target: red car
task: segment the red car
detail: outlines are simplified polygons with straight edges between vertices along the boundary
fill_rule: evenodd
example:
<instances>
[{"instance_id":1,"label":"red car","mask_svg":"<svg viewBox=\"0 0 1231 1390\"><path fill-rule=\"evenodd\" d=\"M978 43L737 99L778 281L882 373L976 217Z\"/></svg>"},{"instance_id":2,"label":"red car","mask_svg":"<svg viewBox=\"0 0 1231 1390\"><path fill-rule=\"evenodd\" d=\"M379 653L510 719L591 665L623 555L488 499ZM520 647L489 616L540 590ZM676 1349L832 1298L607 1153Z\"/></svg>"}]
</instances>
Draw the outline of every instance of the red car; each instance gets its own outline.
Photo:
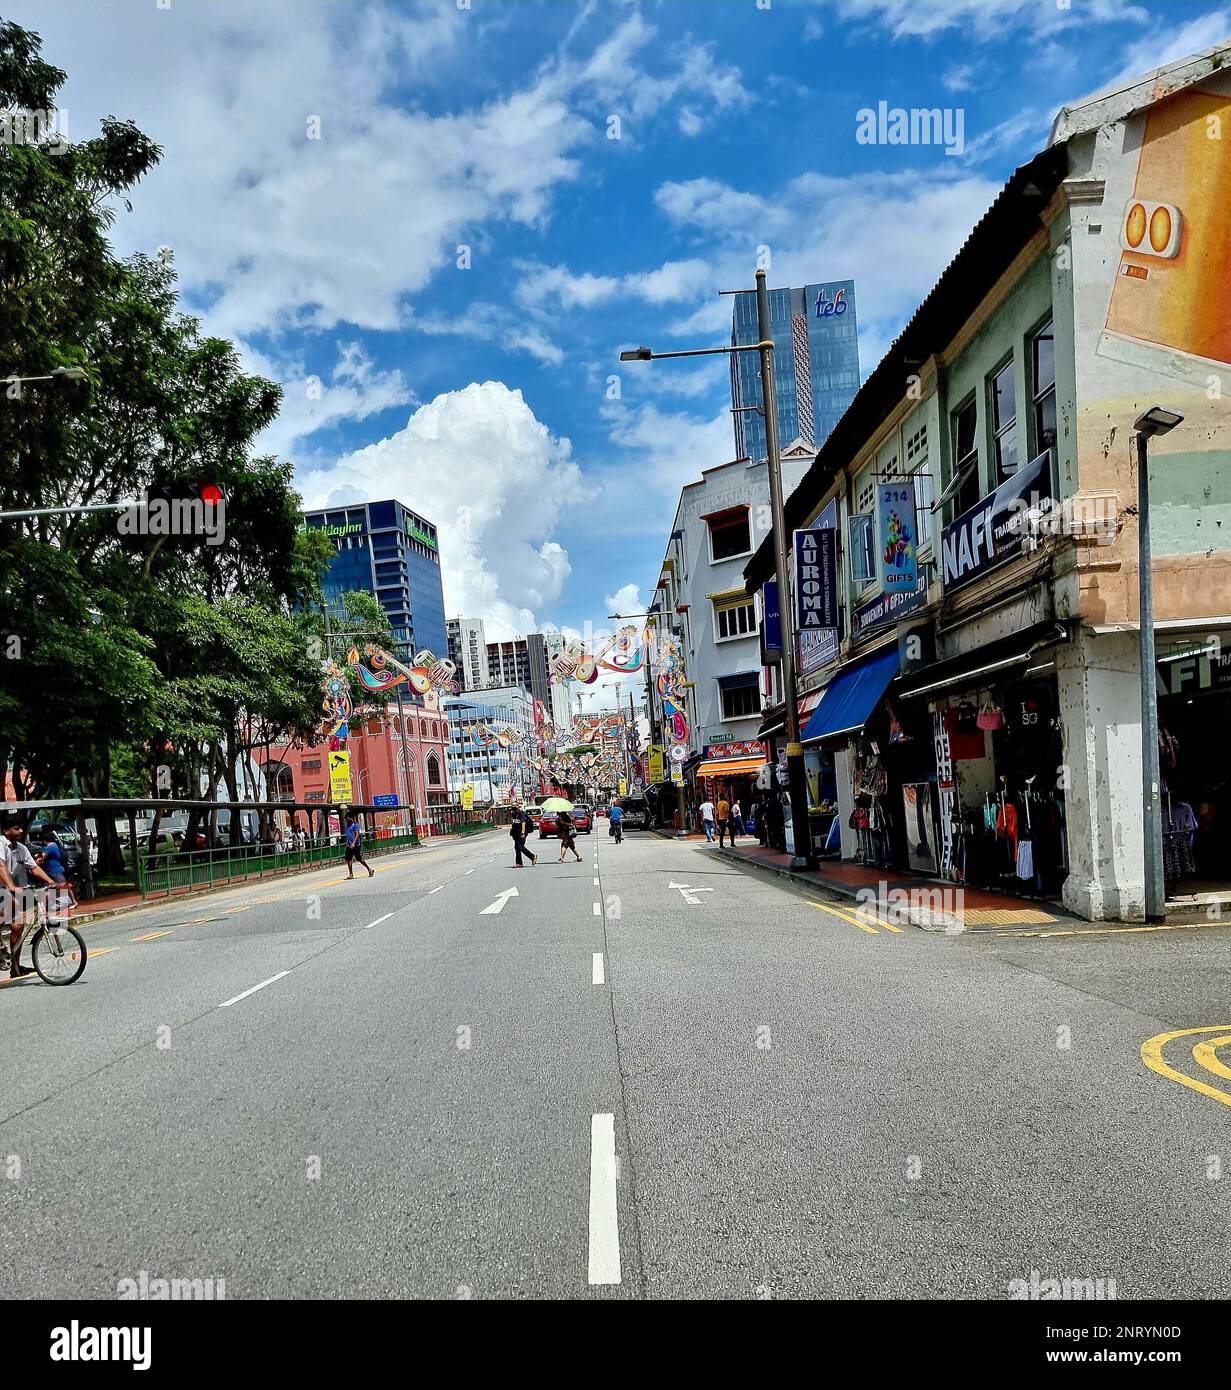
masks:
<instances>
[{"instance_id":1,"label":"red car","mask_svg":"<svg viewBox=\"0 0 1231 1390\"><path fill-rule=\"evenodd\" d=\"M591 811L588 806L576 805L572 811L571 816L575 833L582 834L592 833L593 824ZM544 839L558 834L554 812L544 811L539 822L539 838Z\"/></svg>"}]
</instances>

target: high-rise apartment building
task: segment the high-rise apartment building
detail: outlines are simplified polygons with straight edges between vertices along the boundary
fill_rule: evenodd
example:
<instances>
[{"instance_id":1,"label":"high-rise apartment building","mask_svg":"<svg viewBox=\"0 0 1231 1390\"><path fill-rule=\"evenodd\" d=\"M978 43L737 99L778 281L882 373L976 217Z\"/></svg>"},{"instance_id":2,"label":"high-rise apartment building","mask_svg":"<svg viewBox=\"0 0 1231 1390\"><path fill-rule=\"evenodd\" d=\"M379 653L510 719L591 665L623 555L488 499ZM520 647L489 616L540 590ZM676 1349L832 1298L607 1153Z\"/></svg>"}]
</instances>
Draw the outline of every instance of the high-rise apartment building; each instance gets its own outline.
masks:
<instances>
[{"instance_id":1,"label":"high-rise apartment building","mask_svg":"<svg viewBox=\"0 0 1231 1390\"><path fill-rule=\"evenodd\" d=\"M472 691L483 689L489 684L488 667L488 648L482 619L452 618L447 622L449 659L454 663L463 690Z\"/></svg>"},{"instance_id":2,"label":"high-rise apartment building","mask_svg":"<svg viewBox=\"0 0 1231 1390\"><path fill-rule=\"evenodd\" d=\"M859 362L854 281L844 280L797 288L771 289L769 294L780 446L784 448L798 438L815 447L823 443L859 388ZM765 424L757 409L762 405L759 353L747 352L730 355L736 456L758 462L766 457ZM742 291L734 296L731 345L749 345L759 341L756 294Z\"/></svg>"}]
</instances>

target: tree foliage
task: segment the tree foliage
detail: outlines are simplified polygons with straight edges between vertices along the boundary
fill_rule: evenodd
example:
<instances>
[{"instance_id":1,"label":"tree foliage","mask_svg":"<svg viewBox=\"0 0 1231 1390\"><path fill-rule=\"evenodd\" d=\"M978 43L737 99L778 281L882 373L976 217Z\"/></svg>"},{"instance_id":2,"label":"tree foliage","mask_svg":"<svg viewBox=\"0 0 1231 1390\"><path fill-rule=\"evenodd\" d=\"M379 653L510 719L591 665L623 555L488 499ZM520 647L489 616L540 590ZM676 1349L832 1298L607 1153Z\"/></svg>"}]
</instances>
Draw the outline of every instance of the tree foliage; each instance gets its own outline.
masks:
<instances>
[{"instance_id":1,"label":"tree foliage","mask_svg":"<svg viewBox=\"0 0 1231 1390\"><path fill-rule=\"evenodd\" d=\"M159 162L160 148L131 123L108 117L96 138L75 144L13 142L0 149L0 377L46 375L61 365L85 368L86 383L0 385L0 509L80 507L142 498L151 485L209 480L227 489L221 542L127 533L112 511L0 521L0 750L22 794L52 796L65 792L75 772L85 792L99 796L139 788L212 799L220 785L234 798L255 790L251 752L320 721L320 575L330 553L328 541L301 531L301 507L287 462L258 453L256 441L277 415L282 391L275 383L245 371L232 343L203 334L199 320L180 311L171 256L116 258L107 235L131 188ZM66 74L43 60L38 35L0 21L0 105L7 113L51 108Z\"/></svg>"}]
</instances>

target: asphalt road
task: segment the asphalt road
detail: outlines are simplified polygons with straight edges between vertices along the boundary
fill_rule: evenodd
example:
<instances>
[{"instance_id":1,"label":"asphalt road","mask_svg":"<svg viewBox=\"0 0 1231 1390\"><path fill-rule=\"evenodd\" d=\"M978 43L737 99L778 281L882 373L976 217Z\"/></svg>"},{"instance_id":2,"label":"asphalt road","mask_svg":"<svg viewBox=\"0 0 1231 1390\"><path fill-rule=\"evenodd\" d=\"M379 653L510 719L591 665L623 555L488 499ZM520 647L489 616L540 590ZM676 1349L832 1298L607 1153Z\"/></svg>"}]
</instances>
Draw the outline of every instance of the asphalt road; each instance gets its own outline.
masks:
<instances>
[{"instance_id":1,"label":"asphalt road","mask_svg":"<svg viewBox=\"0 0 1231 1390\"><path fill-rule=\"evenodd\" d=\"M86 929L93 955L79 984L57 990L26 981L0 989L4 1089L0 1099L0 1294L114 1297L122 1279L224 1279L226 1297L1006 1297L1013 1279L1114 1279L1117 1297L1226 1297L1231 1290L1226 1238L1231 1212L1231 1073L1220 1079L1217 1046L1194 1062L1192 1047L1231 1034L1231 938L1225 928L1048 938L864 929L814 896L727 863L705 847L634 834L617 847L600 825L565 865L551 840L538 867L514 871L508 836L497 833L375 861L377 876L344 883L336 868L155 908ZM1158 1044L1158 1057L1197 1087L1146 1067L1141 1046L1168 1031L1212 1030Z\"/></svg>"}]
</instances>

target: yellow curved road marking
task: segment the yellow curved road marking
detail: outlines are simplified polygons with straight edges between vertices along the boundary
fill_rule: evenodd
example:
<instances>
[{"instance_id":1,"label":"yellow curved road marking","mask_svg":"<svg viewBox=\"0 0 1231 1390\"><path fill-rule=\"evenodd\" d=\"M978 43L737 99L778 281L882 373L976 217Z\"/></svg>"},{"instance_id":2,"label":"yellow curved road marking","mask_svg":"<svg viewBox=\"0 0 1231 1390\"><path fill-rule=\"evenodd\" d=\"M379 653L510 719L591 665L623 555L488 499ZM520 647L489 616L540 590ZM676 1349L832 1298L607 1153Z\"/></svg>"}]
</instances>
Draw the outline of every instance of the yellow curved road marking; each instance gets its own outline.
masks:
<instances>
[{"instance_id":1,"label":"yellow curved road marking","mask_svg":"<svg viewBox=\"0 0 1231 1390\"><path fill-rule=\"evenodd\" d=\"M1197 1079L1188 1076L1172 1068L1163 1060L1162 1051L1167 1043L1177 1038L1201 1035L1227 1033L1231 1025L1223 1024L1218 1026L1176 1030L1157 1035L1141 1045L1140 1054L1145 1065L1156 1073L1231 1107L1231 1094ZM1211 1043L1197 1045L1194 1049L1194 1058L1198 1047L1215 1048L1231 1040L1231 1038L1220 1038Z\"/></svg>"},{"instance_id":2,"label":"yellow curved road marking","mask_svg":"<svg viewBox=\"0 0 1231 1390\"><path fill-rule=\"evenodd\" d=\"M1224 1064L1216 1055L1216 1049L1231 1046L1231 1035L1196 1044L1192 1047L1194 1060L1208 1071L1227 1080L1231 1080L1231 1068Z\"/></svg>"}]
</instances>

